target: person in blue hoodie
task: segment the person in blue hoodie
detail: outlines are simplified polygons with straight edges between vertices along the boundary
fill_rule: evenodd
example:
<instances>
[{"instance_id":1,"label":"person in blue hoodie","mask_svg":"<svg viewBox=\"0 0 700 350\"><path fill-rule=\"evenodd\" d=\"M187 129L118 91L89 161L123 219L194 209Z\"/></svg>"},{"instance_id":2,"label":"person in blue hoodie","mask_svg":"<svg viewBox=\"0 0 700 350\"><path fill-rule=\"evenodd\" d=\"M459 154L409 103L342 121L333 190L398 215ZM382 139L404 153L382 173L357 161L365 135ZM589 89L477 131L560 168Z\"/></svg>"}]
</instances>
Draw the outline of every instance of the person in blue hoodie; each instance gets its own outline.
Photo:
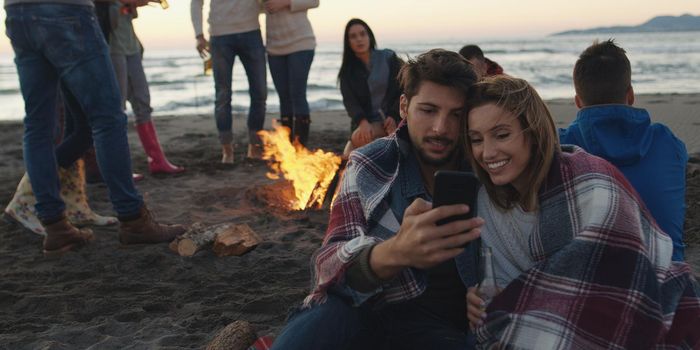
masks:
<instances>
[{"instance_id":1,"label":"person in blue hoodie","mask_svg":"<svg viewBox=\"0 0 700 350\"><path fill-rule=\"evenodd\" d=\"M683 230L685 211L686 168L688 160L688 154L684 143L675 136L667 126L659 123L652 123L648 110L632 107L635 97L631 82L631 67L625 51L611 40L595 43L582 52L574 67L573 79L576 93L575 102L579 110L576 118L568 128L559 130L561 144L576 144L590 153L605 159L619 168L636 190L661 229L673 239L673 260L682 261L684 257Z\"/></svg>"}]
</instances>

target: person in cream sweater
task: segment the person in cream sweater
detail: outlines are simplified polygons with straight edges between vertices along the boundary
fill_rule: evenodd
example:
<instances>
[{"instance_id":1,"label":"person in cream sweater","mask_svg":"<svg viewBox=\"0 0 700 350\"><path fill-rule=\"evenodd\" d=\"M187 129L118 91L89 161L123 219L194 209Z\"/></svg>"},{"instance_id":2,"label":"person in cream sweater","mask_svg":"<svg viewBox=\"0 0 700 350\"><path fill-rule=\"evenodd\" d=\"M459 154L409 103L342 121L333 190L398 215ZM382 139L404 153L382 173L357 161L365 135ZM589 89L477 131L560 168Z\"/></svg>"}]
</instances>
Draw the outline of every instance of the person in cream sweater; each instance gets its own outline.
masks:
<instances>
[{"instance_id":1,"label":"person in cream sweater","mask_svg":"<svg viewBox=\"0 0 700 350\"><path fill-rule=\"evenodd\" d=\"M210 39L208 42L203 32L202 14L203 0L191 0L191 16L196 38L196 47L203 59L211 54L215 91L215 118L222 150L222 163L233 163L232 100L232 72L235 59L239 57L246 72L249 86L250 104L247 122L249 140L248 157L257 158L261 157L261 141L256 132L263 128L265 115L267 92L265 50L262 39L258 17L261 11L261 3L256 0L210 0L210 9L208 17Z\"/></svg>"}]
</instances>

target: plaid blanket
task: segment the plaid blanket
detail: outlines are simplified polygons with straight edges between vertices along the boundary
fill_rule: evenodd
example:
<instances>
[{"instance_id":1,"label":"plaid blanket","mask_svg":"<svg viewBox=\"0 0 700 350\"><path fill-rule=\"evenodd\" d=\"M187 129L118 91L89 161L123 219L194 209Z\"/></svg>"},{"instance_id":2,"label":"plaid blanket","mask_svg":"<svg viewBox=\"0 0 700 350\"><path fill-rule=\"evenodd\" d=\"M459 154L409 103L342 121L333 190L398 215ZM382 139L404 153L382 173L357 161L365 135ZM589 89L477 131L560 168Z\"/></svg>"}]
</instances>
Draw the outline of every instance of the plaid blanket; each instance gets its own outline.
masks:
<instances>
[{"instance_id":1,"label":"plaid blanket","mask_svg":"<svg viewBox=\"0 0 700 350\"><path fill-rule=\"evenodd\" d=\"M613 349L700 348L700 290L686 263L671 263L672 244L669 237L660 230L626 179L614 166L577 148L565 150L554 162L545 184L540 192L540 218L538 226L529 241L530 252L537 264L507 286L488 306L488 317L484 325L476 329L478 342L483 348L496 347L527 349L609 348Z\"/></svg>"},{"instance_id":2,"label":"plaid blanket","mask_svg":"<svg viewBox=\"0 0 700 350\"><path fill-rule=\"evenodd\" d=\"M400 226L387 201L386 196L398 175L401 156L399 145L399 138L408 139L407 126L402 122L395 133L387 137L379 139L351 153L338 195L332 205L328 228L321 248L315 252L312 261L313 288L311 293L304 301L305 306L325 301L325 297L329 288L334 288L342 293L346 289L344 283L345 272L354 258L367 246L380 242L394 235ZM358 296L349 292L356 305L374 296L378 303L403 301L419 296L426 288L425 278L418 272L413 269L404 269L396 278L370 295Z\"/></svg>"}]
</instances>

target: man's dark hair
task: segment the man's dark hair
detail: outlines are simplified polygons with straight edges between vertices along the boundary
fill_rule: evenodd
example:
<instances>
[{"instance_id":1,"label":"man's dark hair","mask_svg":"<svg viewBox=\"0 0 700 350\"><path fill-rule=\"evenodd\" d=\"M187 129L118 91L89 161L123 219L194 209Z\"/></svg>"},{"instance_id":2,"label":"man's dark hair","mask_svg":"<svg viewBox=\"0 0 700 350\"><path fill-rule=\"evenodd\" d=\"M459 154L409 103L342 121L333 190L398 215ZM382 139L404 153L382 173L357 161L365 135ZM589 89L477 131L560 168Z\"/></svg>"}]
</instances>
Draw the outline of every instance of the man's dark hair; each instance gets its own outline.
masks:
<instances>
[{"instance_id":1,"label":"man's dark hair","mask_svg":"<svg viewBox=\"0 0 700 350\"><path fill-rule=\"evenodd\" d=\"M574 67L573 77L576 93L585 106L615 103L624 103L628 89L631 87L631 67L625 50L615 44L613 38L602 42L595 41L592 45L582 52Z\"/></svg>"},{"instance_id":2,"label":"man's dark hair","mask_svg":"<svg viewBox=\"0 0 700 350\"><path fill-rule=\"evenodd\" d=\"M433 49L410 60L401 69L399 73L399 79L402 89L409 100L418 93L418 89L423 81L429 81L437 84L454 88L466 95L473 84L477 82L477 77L470 63L460 55L455 52L439 49Z\"/></svg>"},{"instance_id":3,"label":"man's dark hair","mask_svg":"<svg viewBox=\"0 0 700 350\"><path fill-rule=\"evenodd\" d=\"M469 60L476 57L477 58L481 60L485 58L483 51L476 45L465 45L459 50L459 54L465 58L465 59Z\"/></svg>"}]
</instances>

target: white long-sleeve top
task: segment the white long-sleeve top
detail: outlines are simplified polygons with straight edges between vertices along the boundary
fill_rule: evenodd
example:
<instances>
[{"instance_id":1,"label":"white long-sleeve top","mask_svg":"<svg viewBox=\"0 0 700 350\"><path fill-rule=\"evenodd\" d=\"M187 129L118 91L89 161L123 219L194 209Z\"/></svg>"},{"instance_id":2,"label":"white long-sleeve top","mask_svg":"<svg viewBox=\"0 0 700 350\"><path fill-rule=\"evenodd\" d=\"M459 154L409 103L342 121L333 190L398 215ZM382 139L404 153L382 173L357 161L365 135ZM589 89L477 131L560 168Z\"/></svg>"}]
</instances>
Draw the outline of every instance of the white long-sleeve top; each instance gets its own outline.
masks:
<instances>
[{"instance_id":1,"label":"white long-sleeve top","mask_svg":"<svg viewBox=\"0 0 700 350\"><path fill-rule=\"evenodd\" d=\"M271 55L285 55L304 50L313 50L316 46L316 42L314 33L310 22L307 15L307 10L319 6L319 0L290 0L290 9L271 14L267 14L266 19L266 44L267 52Z\"/></svg>"},{"instance_id":2,"label":"white long-sleeve top","mask_svg":"<svg viewBox=\"0 0 700 350\"><path fill-rule=\"evenodd\" d=\"M212 36L241 33L252 31L260 28L258 17L261 11L261 6L259 1L255 0L210 0L210 9L208 17L209 33ZM191 18L194 31L196 36L203 34L202 10L204 0L191 0Z\"/></svg>"}]
</instances>

